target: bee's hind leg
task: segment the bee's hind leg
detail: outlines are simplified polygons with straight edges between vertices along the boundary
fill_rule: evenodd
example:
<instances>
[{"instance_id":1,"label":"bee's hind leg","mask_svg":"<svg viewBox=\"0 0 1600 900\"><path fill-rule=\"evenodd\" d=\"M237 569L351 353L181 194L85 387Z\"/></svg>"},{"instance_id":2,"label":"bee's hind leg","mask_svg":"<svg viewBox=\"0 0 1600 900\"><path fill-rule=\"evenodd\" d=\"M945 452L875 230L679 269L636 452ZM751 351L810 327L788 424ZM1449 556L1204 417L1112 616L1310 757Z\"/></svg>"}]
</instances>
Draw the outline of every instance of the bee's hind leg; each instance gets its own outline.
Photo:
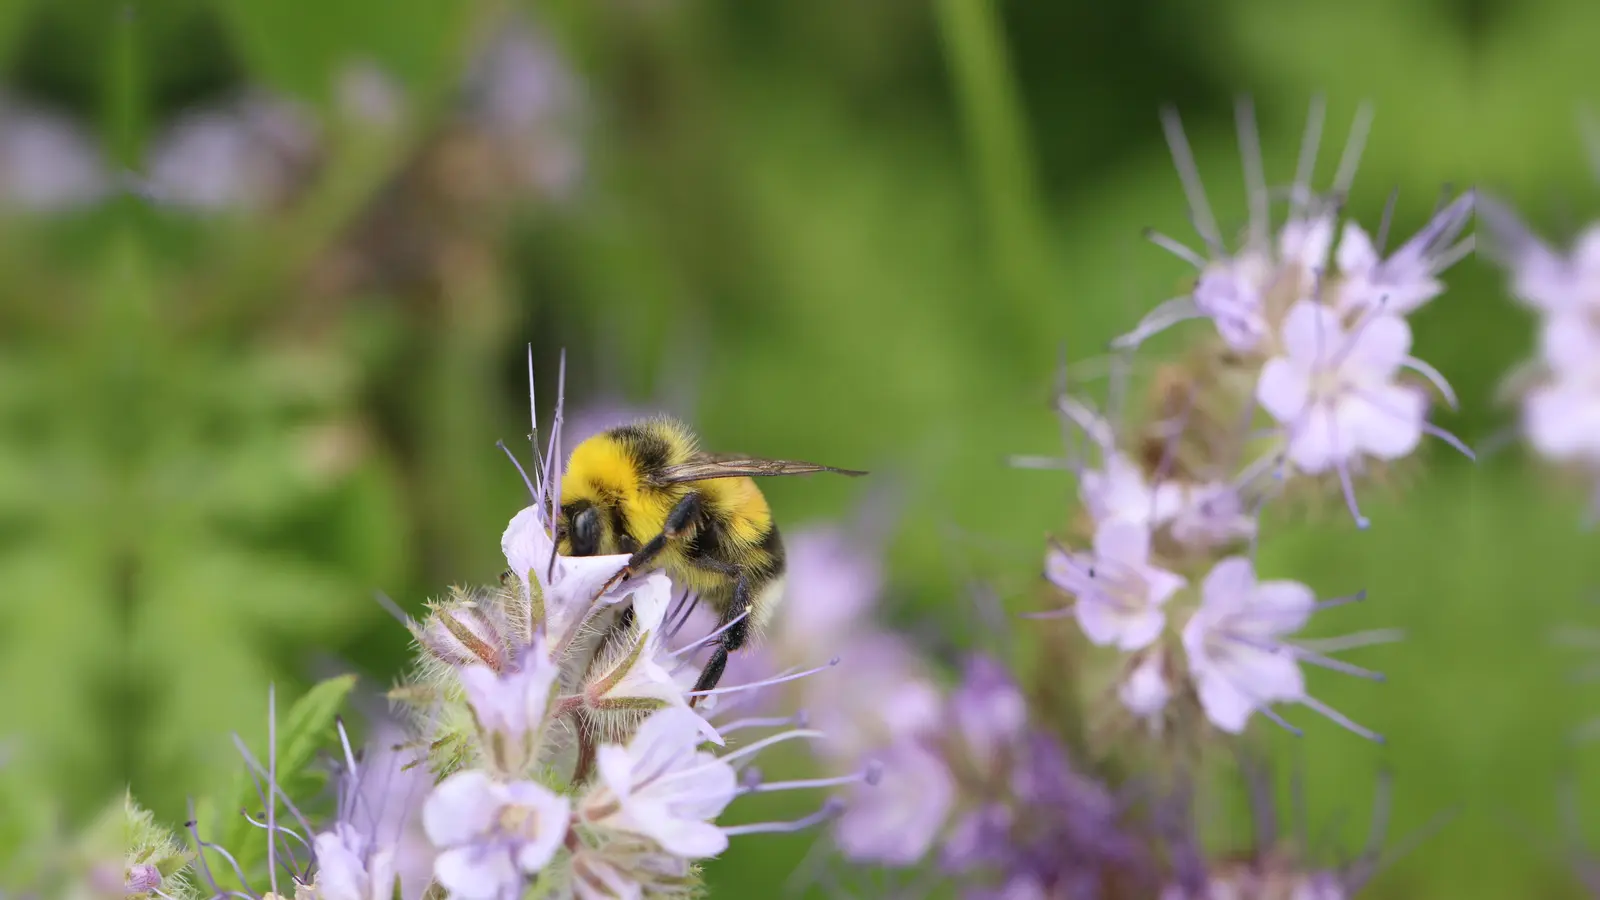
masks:
<instances>
[{"instance_id":1,"label":"bee's hind leg","mask_svg":"<svg viewBox=\"0 0 1600 900\"><path fill-rule=\"evenodd\" d=\"M693 690L697 693L715 690L724 672L729 654L742 648L748 639L750 631L749 612L752 607L751 587L748 576L742 575L736 579L731 601L723 611L721 626L724 630L720 634L712 654ZM692 705L698 705L701 696L692 697Z\"/></svg>"}]
</instances>

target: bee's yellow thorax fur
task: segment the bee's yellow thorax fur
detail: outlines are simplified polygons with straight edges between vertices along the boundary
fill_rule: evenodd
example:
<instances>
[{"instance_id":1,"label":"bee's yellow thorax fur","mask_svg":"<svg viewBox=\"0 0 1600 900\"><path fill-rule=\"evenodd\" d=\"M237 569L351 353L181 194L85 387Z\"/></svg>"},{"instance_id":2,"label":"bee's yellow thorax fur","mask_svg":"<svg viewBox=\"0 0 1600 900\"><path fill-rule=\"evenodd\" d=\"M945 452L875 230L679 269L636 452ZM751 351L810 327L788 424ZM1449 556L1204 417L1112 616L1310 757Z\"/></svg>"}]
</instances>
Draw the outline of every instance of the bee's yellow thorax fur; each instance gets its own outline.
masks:
<instances>
[{"instance_id":1,"label":"bee's yellow thorax fur","mask_svg":"<svg viewBox=\"0 0 1600 900\"><path fill-rule=\"evenodd\" d=\"M669 512L690 490L700 493L711 517L719 521L734 543L753 547L761 542L771 528L772 518L766 499L752 478L722 478L664 486L651 485L626 446L605 433L589 438L574 449L562 481L562 501L585 499L602 506L620 505L628 530L642 543L662 531ZM663 428L656 433L668 438L673 448L672 463L688 460L694 453L693 437L677 428ZM612 546L605 552L618 552Z\"/></svg>"}]
</instances>

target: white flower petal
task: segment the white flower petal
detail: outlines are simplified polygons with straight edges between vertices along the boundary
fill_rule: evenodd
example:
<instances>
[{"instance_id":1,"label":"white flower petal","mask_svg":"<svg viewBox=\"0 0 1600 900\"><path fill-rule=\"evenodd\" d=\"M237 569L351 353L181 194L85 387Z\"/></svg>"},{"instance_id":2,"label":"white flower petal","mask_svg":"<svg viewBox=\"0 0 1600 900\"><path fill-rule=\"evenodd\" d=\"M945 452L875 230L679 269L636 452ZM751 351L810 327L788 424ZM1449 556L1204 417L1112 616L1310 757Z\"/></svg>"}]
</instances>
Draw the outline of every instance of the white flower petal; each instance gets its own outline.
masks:
<instances>
[{"instance_id":1,"label":"white flower petal","mask_svg":"<svg viewBox=\"0 0 1600 900\"><path fill-rule=\"evenodd\" d=\"M1152 608L1137 614L1125 617L1120 626L1121 632L1116 643L1120 650L1130 652L1141 650L1153 643L1161 634L1165 626L1165 615L1161 610Z\"/></svg>"},{"instance_id":2,"label":"white flower petal","mask_svg":"<svg viewBox=\"0 0 1600 900\"><path fill-rule=\"evenodd\" d=\"M1307 408L1306 413L1291 426L1287 449L1289 460L1300 470L1309 474L1318 474L1334 467L1337 462L1348 459L1354 454L1349 436L1339 433L1336 427L1334 410L1324 405L1314 405Z\"/></svg>"},{"instance_id":3,"label":"white flower petal","mask_svg":"<svg viewBox=\"0 0 1600 900\"><path fill-rule=\"evenodd\" d=\"M1375 268L1379 262L1379 256L1371 240L1364 230L1355 221L1345 221L1336 253L1336 260L1340 273L1346 276L1365 274Z\"/></svg>"},{"instance_id":4,"label":"white flower petal","mask_svg":"<svg viewBox=\"0 0 1600 900\"><path fill-rule=\"evenodd\" d=\"M499 675L486 665L474 664L458 668L458 676L467 700L482 727L493 732L517 733L524 728L511 720L521 717L517 702L507 703L507 690Z\"/></svg>"},{"instance_id":5,"label":"white flower petal","mask_svg":"<svg viewBox=\"0 0 1600 900\"><path fill-rule=\"evenodd\" d=\"M1541 358L1550 369L1559 375L1593 371L1600 363L1600 330L1593 325L1590 314L1582 309L1548 315L1541 326L1539 340Z\"/></svg>"},{"instance_id":6,"label":"white flower petal","mask_svg":"<svg viewBox=\"0 0 1600 900\"><path fill-rule=\"evenodd\" d=\"M1281 336L1286 355L1292 364L1303 371L1315 371L1327 366L1345 343L1346 335L1337 313L1329 308L1311 301L1302 300L1292 306L1286 316L1281 329Z\"/></svg>"},{"instance_id":7,"label":"white flower petal","mask_svg":"<svg viewBox=\"0 0 1600 900\"><path fill-rule=\"evenodd\" d=\"M1332 243L1336 220L1330 213L1303 219L1296 219L1285 223L1280 233L1279 247L1280 255L1285 261L1299 266L1309 272L1325 269Z\"/></svg>"},{"instance_id":8,"label":"white flower petal","mask_svg":"<svg viewBox=\"0 0 1600 900\"><path fill-rule=\"evenodd\" d=\"M1152 653L1133 669L1118 688L1119 698L1125 707L1137 717L1148 718L1158 714L1170 700L1172 691L1163 670L1162 659L1159 653Z\"/></svg>"},{"instance_id":9,"label":"white flower petal","mask_svg":"<svg viewBox=\"0 0 1600 900\"><path fill-rule=\"evenodd\" d=\"M1198 698L1207 717L1217 728L1228 733L1237 734L1243 731L1250 717L1258 707L1257 703L1224 679L1208 671L1202 676L1197 676L1196 686Z\"/></svg>"},{"instance_id":10,"label":"white flower petal","mask_svg":"<svg viewBox=\"0 0 1600 900\"><path fill-rule=\"evenodd\" d=\"M468 842L488 831L502 802L501 787L486 772L469 770L451 775L438 784L425 802L422 815L424 829L430 840L436 847L446 847Z\"/></svg>"},{"instance_id":11,"label":"white flower petal","mask_svg":"<svg viewBox=\"0 0 1600 900\"><path fill-rule=\"evenodd\" d=\"M1316 606L1315 593L1308 586L1289 580L1272 580L1258 583L1250 596L1250 618L1239 625L1238 631L1269 635L1282 635L1297 631L1304 626Z\"/></svg>"},{"instance_id":12,"label":"white flower petal","mask_svg":"<svg viewBox=\"0 0 1600 900\"><path fill-rule=\"evenodd\" d=\"M519 877L508 850L499 846L465 846L443 851L435 861L434 870L438 882L450 892L452 897L464 900L496 900L518 883Z\"/></svg>"},{"instance_id":13,"label":"white flower petal","mask_svg":"<svg viewBox=\"0 0 1600 900\"><path fill-rule=\"evenodd\" d=\"M317 834L313 841L314 850L317 863L317 882L321 900L368 900L368 875L365 865L355 849L336 831Z\"/></svg>"},{"instance_id":14,"label":"white flower petal","mask_svg":"<svg viewBox=\"0 0 1600 900\"><path fill-rule=\"evenodd\" d=\"M719 828L706 822L680 818L668 814L664 814L639 823L641 832L653 838L665 851L687 859L701 859L715 856L723 852L728 846L728 838Z\"/></svg>"},{"instance_id":15,"label":"white flower petal","mask_svg":"<svg viewBox=\"0 0 1600 900\"><path fill-rule=\"evenodd\" d=\"M1401 459L1415 450L1420 443L1427 402L1420 390L1408 386L1389 385L1365 389L1361 393L1348 395L1337 407L1336 420L1341 440L1354 449L1385 460Z\"/></svg>"},{"instance_id":16,"label":"white flower petal","mask_svg":"<svg viewBox=\"0 0 1600 900\"><path fill-rule=\"evenodd\" d=\"M625 800L631 795L633 783L633 762L627 748L619 745L605 744L598 748L596 755L596 766L602 784L620 799Z\"/></svg>"},{"instance_id":17,"label":"white flower petal","mask_svg":"<svg viewBox=\"0 0 1600 900\"><path fill-rule=\"evenodd\" d=\"M1073 607L1074 615L1081 629L1090 642L1098 646L1108 646L1118 642L1128 619L1110 604L1105 602L1080 598Z\"/></svg>"},{"instance_id":18,"label":"white flower petal","mask_svg":"<svg viewBox=\"0 0 1600 900\"><path fill-rule=\"evenodd\" d=\"M1113 520L1098 526L1094 538L1094 548L1097 562L1106 561L1129 567L1142 567L1148 559L1150 544L1150 532L1144 525L1123 520Z\"/></svg>"},{"instance_id":19,"label":"white flower petal","mask_svg":"<svg viewBox=\"0 0 1600 900\"><path fill-rule=\"evenodd\" d=\"M532 830L517 850L516 862L521 871L531 875L544 868L562 846L567 835L571 817L571 801L534 782L519 782L508 787L510 801L524 808L533 816Z\"/></svg>"},{"instance_id":20,"label":"white flower petal","mask_svg":"<svg viewBox=\"0 0 1600 900\"><path fill-rule=\"evenodd\" d=\"M1258 704L1302 699L1305 694L1303 674L1293 659L1285 653L1274 652L1234 641L1227 646L1225 651L1211 655L1208 676L1221 678Z\"/></svg>"},{"instance_id":21,"label":"white flower petal","mask_svg":"<svg viewBox=\"0 0 1600 900\"><path fill-rule=\"evenodd\" d=\"M1246 557L1234 556L1223 559L1212 566L1201 587L1203 608L1208 615L1215 617L1234 614L1247 608L1256 590L1256 579L1251 562Z\"/></svg>"},{"instance_id":22,"label":"white flower petal","mask_svg":"<svg viewBox=\"0 0 1600 900\"><path fill-rule=\"evenodd\" d=\"M1557 460L1577 458L1600 460L1600 394L1586 385L1568 380L1559 380L1555 383L1531 390L1524 400L1523 427L1531 445L1542 454Z\"/></svg>"},{"instance_id":23,"label":"white flower petal","mask_svg":"<svg viewBox=\"0 0 1600 900\"><path fill-rule=\"evenodd\" d=\"M1344 369L1359 369L1363 380L1387 380L1396 372L1410 351L1412 336L1409 326L1404 319L1396 315L1379 314L1371 317L1359 324L1350 341L1348 348L1342 347Z\"/></svg>"},{"instance_id":24,"label":"white flower petal","mask_svg":"<svg viewBox=\"0 0 1600 900\"><path fill-rule=\"evenodd\" d=\"M1287 358L1279 357L1270 360L1264 365L1257 382L1255 395L1258 403L1280 423L1291 423L1299 419L1305 412L1310 401L1310 380L1306 371L1298 367Z\"/></svg>"},{"instance_id":25,"label":"white flower petal","mask_svg":"<svg viewBox=\"0 0 1600 900\"><path fill-rule=\"evenodd\" d=\"M1151 566L1144 569L1144 575L1149 586L1148 601L1152 606L1158 607L1166 603L1172 595L1187 585L1187 579L1168 571Z\"/></svg>"}]
</instances>

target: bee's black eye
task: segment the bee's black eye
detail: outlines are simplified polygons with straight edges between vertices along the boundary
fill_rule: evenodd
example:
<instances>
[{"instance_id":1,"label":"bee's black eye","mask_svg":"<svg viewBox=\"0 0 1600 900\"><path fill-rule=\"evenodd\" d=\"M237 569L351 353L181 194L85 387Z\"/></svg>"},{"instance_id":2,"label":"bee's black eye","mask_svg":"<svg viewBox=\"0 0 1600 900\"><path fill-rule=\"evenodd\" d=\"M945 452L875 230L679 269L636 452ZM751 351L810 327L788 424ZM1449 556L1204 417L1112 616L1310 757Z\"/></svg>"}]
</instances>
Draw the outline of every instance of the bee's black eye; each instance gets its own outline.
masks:
<instances>
[{"instance_id":1,"label":"bee's black eye","mask_svg":"<svg viewBox=\"0 0 1600 900\"><path fill-rule=\"evenodd\" d=\"M572 521L571 556L595 556L599 552L600 532L599 511L592 506L580 512Z\"/></svg>"}]
</instances>

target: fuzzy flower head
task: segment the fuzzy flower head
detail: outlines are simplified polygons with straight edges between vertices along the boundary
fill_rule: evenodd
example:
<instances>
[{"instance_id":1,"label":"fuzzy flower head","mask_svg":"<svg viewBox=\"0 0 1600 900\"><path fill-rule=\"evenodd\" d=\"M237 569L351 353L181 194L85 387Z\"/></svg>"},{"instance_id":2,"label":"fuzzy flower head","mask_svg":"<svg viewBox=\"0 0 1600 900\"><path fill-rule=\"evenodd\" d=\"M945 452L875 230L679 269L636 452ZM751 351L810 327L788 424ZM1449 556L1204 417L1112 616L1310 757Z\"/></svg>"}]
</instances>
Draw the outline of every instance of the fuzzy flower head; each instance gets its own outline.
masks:
<instances>
[{"instance_id":1,"label":"fuzzy flower head","mask_svg":"<svg viewBox=\"0 0 1600 900\"><path fill-rule=\"evenodd\" d=\"M1387 224L1376 243L1357 223L1339 223L1340 209L1356 173L1371 122L1371 109L1362 106L1352 127L1330 191L1320 196L1311 186L1326 110L1320 99L1314 103L1307 124L1294 180L1288 191L1290 210L1275 232L1270 208L1272 191L1267 184L1253 108L1242 100L1236 113L1248 189L1249 223L1245 240L1237 250L1228 250L1202 185L1199 171L1176 111L1166 111L1163 123L1198 232L1207 252L1203 255L1161 234L1153 239L1200 270L1191 293L1163 304L1117 344L1129 348L1176 322L1193 318L1210 319L1223 343L1234 353L1254 357L1271 352L1276 331L1294 304L1316 293L1328 293L1331 305L1345 314L1382 307L1395 315L1406 315L1443 291L1437 275L1472 250L1472 238L1459 239L1472 210L1471 194L1443 209L1418 235L1387 256L1380 247ZM1329 271L1332 251L1337 271Z\"/></svg>"},{"instance_id":2,"label":"fuzzy flower head","mask_svg":"<svg viewBox=\"0 0 1600 900\"><path fill-rule=\"evenodd\" d=\"M1189 390L1187 411L1205 422L1201 432L1215 431L1212 420L1220 411L1242 410L1245 414L1225 447L1201 441L1197 449L1210 471L1201 479L1237 492L1253 486L1235 472L1319 475L1335 471L1357 524L1367 524L1356 505L1354 478L1375 463L1391 463L1414 453L1424 433L1438 437L1470 457L1471 450L1427 419L1430 387L1453 406L1454 394L1441 373L1410 354L1411 332L1405 317L1444 291L1439 275L1474 247L1472 236L1462 237L1476 202L1470 192L1442 207L1421 231L1392 252L1386 251L1388 213L1375 238L1354 221L1340 221L1340 212L1358 163L1371 117L1366 107L1358 115L1329 193L1319 195L1310 188L1325 111L1320 101L1312 108L1284 222L1275 224L1252 109L1241 103L1238 116L1249 194L1249 225L1243 245L1232 251L1225 245L1202 187L1197 166L1175 112L1165 118L1167 134L1206 254L1198 253L1163 235L1155 240L1199 269L1193 292L1163 304L1112 346L1130 351L1152 335L1184 319L1209 319L1218 335L1210 350L1176 366L1196 369L1175 380ZM1189 543L1221 548L1230 532L1227 519L1191 516L1172 532ZM1103 520L1101 494L1136 499L1137 483L1123 474L1121 492L1103 490L1098 472L1085 491L1088 508ZM1199 504L1154 496L1149 523L1159 526ZM1253 437L1263 412L1273 443L1266 447ZM1196 441L1174 436L1181 456L1194 456Z\"/></svg>"}]
</instances>

